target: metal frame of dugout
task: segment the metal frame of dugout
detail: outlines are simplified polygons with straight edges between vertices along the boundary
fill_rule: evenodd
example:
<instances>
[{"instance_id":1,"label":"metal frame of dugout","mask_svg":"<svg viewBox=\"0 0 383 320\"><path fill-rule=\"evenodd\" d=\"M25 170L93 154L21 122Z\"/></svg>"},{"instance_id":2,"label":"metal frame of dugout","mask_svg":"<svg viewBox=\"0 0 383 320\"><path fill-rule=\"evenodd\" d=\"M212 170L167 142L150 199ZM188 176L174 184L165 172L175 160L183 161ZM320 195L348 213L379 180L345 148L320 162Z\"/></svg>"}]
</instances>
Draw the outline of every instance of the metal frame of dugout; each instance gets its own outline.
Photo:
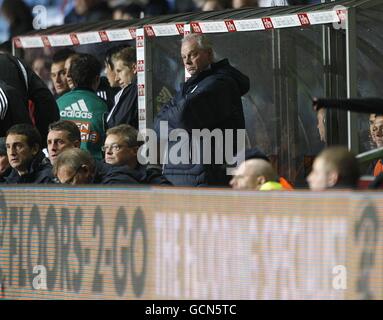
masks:
<instances>
[{"instance_id":1,"label":"metal frame of dugout","mask_svg":"<svg viewBox=\"0 0 383 320\"><path fill-rule=\"evenodd\" d=\"M14 52L17 56L22 49L70 46L78 47L136 40L137 54L139 97L139 126L141 131L151 127L158 108L169 100L185 77L179 53L181 37L188 32L207 33L213 42L217 58L228 57L231 63L251 78L251 90L243 99L246 122L248 147L258 146L270 156L279 173L299 185L303 184L314 157L325 145L319 139L316 116L311 107L311 97L318 96L339 98L362 96L358 70L358 42L361 35L357 32L359 14L364 19L369 12L380 10L381 2L377 0L345 0L312 6L299 6L234 10L174 15L130 21L101 22L93 24L70 25L47 29L14 39ZM347 144L356 154L364 150L360 142L361 116L331 109L326 115L327 144Z\"/></svg>"}]
</instances>

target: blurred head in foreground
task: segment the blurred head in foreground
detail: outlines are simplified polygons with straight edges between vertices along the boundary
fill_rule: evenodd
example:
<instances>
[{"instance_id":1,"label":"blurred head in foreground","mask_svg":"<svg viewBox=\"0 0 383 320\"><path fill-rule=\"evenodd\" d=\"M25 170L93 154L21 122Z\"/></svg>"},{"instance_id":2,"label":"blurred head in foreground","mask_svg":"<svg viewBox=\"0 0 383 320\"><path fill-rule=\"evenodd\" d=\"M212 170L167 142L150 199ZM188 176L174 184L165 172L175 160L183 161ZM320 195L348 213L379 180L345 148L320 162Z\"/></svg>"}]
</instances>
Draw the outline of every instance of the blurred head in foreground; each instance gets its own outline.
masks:
<instances>
[{"instance_id":1,"label":"blurred head in foreground","mask_svg":"<svg viewBox=\"0 0 383 320\"><path fill-rule=\"evenodd\" d=\"M321 191L332 188L356 188L357 186L360 174L357 160L353 154L346 147L340 146L333 146L328 148L327 148L318 155L314 161L312 170L307 179L309 186L312 191Z\"/></svg>"}]
</instances>

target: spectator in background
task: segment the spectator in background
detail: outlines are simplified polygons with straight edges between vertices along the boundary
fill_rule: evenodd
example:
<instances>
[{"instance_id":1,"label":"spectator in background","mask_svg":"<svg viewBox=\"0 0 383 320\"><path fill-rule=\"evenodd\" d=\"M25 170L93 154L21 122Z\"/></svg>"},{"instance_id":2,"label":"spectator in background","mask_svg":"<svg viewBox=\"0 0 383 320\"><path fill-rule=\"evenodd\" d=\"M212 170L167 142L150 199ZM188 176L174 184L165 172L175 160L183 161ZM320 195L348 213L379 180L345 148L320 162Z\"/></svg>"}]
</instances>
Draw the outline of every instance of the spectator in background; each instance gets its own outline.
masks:
<instances>
[{"instance_id":1,"label":"spectator in background","mask_svg":"<svg viewBox=\"0 0 383 320\"><path fill-rule=\"evenodd\" d=\"M382 121L383 99L379 98L364 98L342 99L333 99L319 98L313 97L313 107L315 111L319 114L323 109L334 109L345 110L362 113L370 113L370 131L371 137L378 147L381 142L380 135L380 128L374 124L382 125ZM381 165L381 161L377 161L374 170L374 176L380 175L383 171L383 166ZM375 113L379 116L374 116Z\"/></svg>"},{"instance_id":2,"label":"spectator in background","mask_svg":"<svg viewBox=\"0 0 383 320\"><path fill-rule=\"evenodd\" d=\"M206 0L193 0L194 5L197 10L202 10L203 5L205 4Z\"/></svg>"},{"instance_id":3,"label":"spectator in background","mask_svg":"<svg viewBox=\"0 0 383 320\"><path fill-rule=\"evenodd\" d=\"M72 61L67 75L73 80L74 89L60 97L57 101L60 111L60 116L62 120L69 120L75 122L80 129L81 133L81 149L88 150L96 160L102 160L101 147L103 143L105 134L104 125L104 117L107 111L107 106L105 101L98 97L95 91L99 85L101 66L100 62L93 56L89 54L80 54Z\"/></svg>"},{"instance_id":4,"label":"spectator in background","mask_svg":"<svg viewBox=\"0 0 383 320\"><path fill-rule=\"evenodd\" d=\"M29 124L17 124L8 130L6 138L6 144L8 159L12 169L9 175L5 179L7 184L30 183L49 183L53 182L52 168L50 163L41 150L42 141L41 136L37 129Z\"/></svg>"},{"instance_id":5,"label":"spectator in background","mask_svg":"<svg viewBox=\"0 0 383 320\"><path fill-rule=\"evenodd\" d=\"M333 146L328 148L327 148L318 155L314 161L312 170L307 179L309 186L312 191L323 191L327 189L331 189L338 188L342 189L347 188L355 189L357 186L360 174L357 160L353 154L345 147L341 146Z\"/></svg>"},{"instance_id":6,"label":"spectator in background","mask_svg":"<svg viewBox=\"0 0 383 320\"><path fill-rule=\"evenodd\" d=\"M126 20L139 19L144 12L144 8L140 6L141 5L134 3L132 3L128 5L120 5L114 8L113 13L113 19L116 20Z\"/></svg>"},{"instance_id":7,"label":"spectator in background","mask_svg":"<svg viewBox=\"0 0 383 320\"><path fill-rule=\"evenodd\" d=\"M118 45L120 46L116 46L112 47L106 51L105 56L104 62L105 66L105 73L110 86L114 88L119 88L119 84L116 80L116 74L114 70L114 65L113 60L116 54L123 49L129 47L128 45Z\"/></svg>"},{"instance_id":8,"label":"spectator in background","mask_svg":"<svg viewBox=\"0 0 383 320\"><path fill-rule=\"evenodd\" d=\"M9 24L9 42L11 47L11 41L13 37L21 35L33 30L33 18L31 10L25 2L21 0L3 0L1 6L1 12Z\"/></svg>"},{"instance_id":9,"label":"spectator in background","mask_svg":"<svg viewBox=\"0 0 383 320\"><path fill-rule=\"evenodd\" d=\"M72 55L71 55L65 60L64 67L65 76L67 84L69 88L69 91L73 89L74 89L75 86L69 72L72 61L73 61L79 57L81 55L77 53L76 53Z\"/></svg>"},{"instance_id":10,"label":"spectator in background","mask_svg":"<svg viewBox=\"0 0 383 320\"><path fill-rule=\"evenodd\" d=\"M115 105L107 116L107 127L111 128L120 124L129 124L138 130L138 104L137 81L136 48L128 47L121 50L114 55L112 59L116 76L115 80L122 89L122 92L118 94L119 98Z\"/></svg>"},{"instance_id":11,"label":"spectator in background","mask_svg":"<svg viewBox=\"0 0 383 320\"><path fill-rule=\"evenodd\" d=\"M232 7L235 9L237 9L249 7L258 7L258 0L232 0Z\"/></svg>"},{"instance_id":12,"label":"spectator in background","mask_svg":"<svg viewBox=\"0 0 383 320\"><path fill-rule=\"evenodd\" d=\"M149 16L155 16L168 14L170 11L169 6L166 0L149 0L145 7L145 17Z\"/></svg>"},{"instance_id":13,"label":"spectator in background","mask_svg":"<svg viewBox=\"0 0 383 320\"><path fill-rule=\"evenodd\" d=\"M37 57L32 63L32 69L44 82L47 86L48 87L50 87L50 65L49 61L45 60L47 59L43 57Z\"/></svg>"},{"instance_id":14,"label":"spectator in background","mask_svg":"<svg viewBox=\"0 0 383 320\"><path fill-rule=\"evenodd\" d=\"M74 0L74 8L65 16L64 21L65 24L71 23L92 22L96 22L104 20L112 19L112 12L108 5L107 1L99 0Z\"/></svg>"},{"instance_id":15,"label":"spectator in background","mask_svg":"<svg viewBox=\"0 0 383 320\"><path fill-rule=\"evenodd\" d=\"M191 12L196 10L196 6L195 5L194 0L169 0L168 3L170 7L170 11L174 13L187 12Z\"/></svg>"},{"instance_id":16,"label":"spectator in background","mask_svg":"<svg viewBox=\"0 0 383 320\"><path fill-rule=\"evenodd\" d=\"M31 65L32 70L40 77L52 93L53 91L54 93L53 84L50 75L50 70L51 64L49 60L45 57L38 57L33 60L33 61Z\"/></svg>"},{"instance_id":17,"label":"spectator in background","mask_svg":"<svg viewBox=\"0 0 383 320\"><path fill-rule=\"evenodd\" d=\"M56 52L53 56L52 59L50 74L56 96L57 98L70 90L66 76L65 61L71 56L75 54L74 50L66 48Z\"/></svg>"},{"instance_id":18,"label":"spectator in background","mask_svg":"<svg viewBox=\"0 0 383 320\"><path fill-rule=\"evenodd\" d=\"M261 7L268 7L281 6L285 6L289 5L288 0L258 0L258 6Z\"/></svg>"},{"instance_id":19,"label":"spectator in background","mask_svg":"<svg viewBox=\"0 0 383 320\"><path fill-rule=\"evenodd\" d=\"M379 148L383 147L383 114L371 114L369 119L370 123L370 132L371 138L376 146L378 148ZM372 170L373 174L376 177L383 173L383 163L382 159L377 159Z\"/></svg>"},{"instance_id":20,"label":"spectator in background","mask_svg":"<svg viewBox=\"0 0 383 320\"><path fill-rule=\"evenodd\" d=\"M221 1L219 0L206 0L201 9L203 11L210 11L223 10L224 8Z\"/></svg>"},{"instance_id":21,"label":"spectator in background","mask_svg":"<svg viewBox=\"0 0 383 320\"><path fill-rule=\"evenodd\" d=\"M105 66L105 72L106 78L102 76L103 82L104 80L104 85L100 84L99 91L101 86L105 88L106 99L108 106L109 113L119 98L119 92L122 93L122 91L116 79L116 75L114 70L114 66L113 59L117 52L125 48L129 47L129 45L117 45L119 46L114 46L108 49L105 54L104 64Z\"/></svg>"},{"instance_id":22,"label":"spectator in background","mask_svg":"<svg viewBox=\"0 0 383 320\"><path fill-rule=\"evenodd\" d=\"M230 183L233 189L237 189L241 190L244 189L265 191L276 190L285 190L282 184L278 182L279 178L275 171L269 162L263 159L251 159L245 161L239 166L234 175Z\"/></svg>"},{"instance_id":23,"label":"spectator in background","mask_svg":"<svg viewBox=\"0 0 383 320\"><path fill-rule=\"evenodd\" d=\"M317 115L317 126L319 134L320 140L321 141L325 143L327 143L327 138L326 119L326 109L322 108L323 109L318 110Z\"/></svg>"},{"instance_id":24,"label":"spectator in background","mask_svg":"<svg viewBox=\"0 0 383 320\"><path fill-rule=\"evenodd\" d=\"M42 80L26 65L17 58L5 53L0 53L0 78L8 87L12 87L18 96L17 99L21 100L23 107L10 106L5 110L1 110L2 116L8 117L6 112L10 112L7 124L6 128L3 123L0 130L7 131L11 125L18 123L34 123L42 136L44 147L45 145L49 123L59 120L59 113L56 102L51 92ZM28 107L31 103L33 112L30 116ZM21 116L24 120L19 120Z\"/></svg>"},{"instance_id":25,"label":"spectator in background","mask_svg":"<svg viewBox=\"0 0 383 320\"><path fill-rule=\"evenodd\" d=\"M12 168L9 163L7 153L6 145L5 141L5 137L0 137L0 183L6 182L5 181L5 177L9 175L12 169Z\"/></svg>"}]
</instances>

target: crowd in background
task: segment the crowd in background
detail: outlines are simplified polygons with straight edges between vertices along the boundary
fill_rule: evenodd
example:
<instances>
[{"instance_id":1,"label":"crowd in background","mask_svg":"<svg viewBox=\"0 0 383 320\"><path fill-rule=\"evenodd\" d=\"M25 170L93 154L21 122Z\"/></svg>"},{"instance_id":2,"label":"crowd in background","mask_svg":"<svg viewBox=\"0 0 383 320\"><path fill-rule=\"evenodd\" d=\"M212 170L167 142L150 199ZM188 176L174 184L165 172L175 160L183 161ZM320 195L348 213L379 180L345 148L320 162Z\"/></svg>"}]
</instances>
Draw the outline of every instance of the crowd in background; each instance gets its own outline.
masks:
<instances>
[{"instance_id":1,"label":"crowd in background","mask_svg":"<svg viewBox=\"0 0 383 320\"><path fill-rule=\"evenodd\" d=\"M39 4L45 6L48 11L45 17L46 21L41 27L48 27L54 25L60 25L65 23L92 22L108 19L136 19L144 17L186 12L199 11L221 10L231 8L280 6L289 5L301 5L321 3L321 0L107 0L0 0L1 9L0 30L0 42L30 31L39 26L33 26L33 19L38 14L38 10L32 14L32 9Z\"/></svg>"}]
</instances>

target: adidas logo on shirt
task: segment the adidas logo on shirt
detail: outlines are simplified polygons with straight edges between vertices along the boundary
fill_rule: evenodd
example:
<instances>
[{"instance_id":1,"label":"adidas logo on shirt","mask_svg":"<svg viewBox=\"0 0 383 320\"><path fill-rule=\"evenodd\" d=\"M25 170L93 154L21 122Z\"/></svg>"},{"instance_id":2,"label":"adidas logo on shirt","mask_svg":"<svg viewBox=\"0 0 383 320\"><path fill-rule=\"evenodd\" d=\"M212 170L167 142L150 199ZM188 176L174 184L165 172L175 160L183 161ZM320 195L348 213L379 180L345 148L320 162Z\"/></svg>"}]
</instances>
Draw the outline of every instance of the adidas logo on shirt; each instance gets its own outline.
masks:
<instances>
[{"instance_id":1,"label":"adidas logo on shirt","mask_svg":"<svg viewBox=\"0 0 383 320\"><path fill-rule=\"evenodd\" d=\"M60 112L60 116L62 117L79 118L88 119L92 119L93 115L93 113L89 112L89 111L84 100L82 99L72 104Z\"/></svg>"}]
</instances>

